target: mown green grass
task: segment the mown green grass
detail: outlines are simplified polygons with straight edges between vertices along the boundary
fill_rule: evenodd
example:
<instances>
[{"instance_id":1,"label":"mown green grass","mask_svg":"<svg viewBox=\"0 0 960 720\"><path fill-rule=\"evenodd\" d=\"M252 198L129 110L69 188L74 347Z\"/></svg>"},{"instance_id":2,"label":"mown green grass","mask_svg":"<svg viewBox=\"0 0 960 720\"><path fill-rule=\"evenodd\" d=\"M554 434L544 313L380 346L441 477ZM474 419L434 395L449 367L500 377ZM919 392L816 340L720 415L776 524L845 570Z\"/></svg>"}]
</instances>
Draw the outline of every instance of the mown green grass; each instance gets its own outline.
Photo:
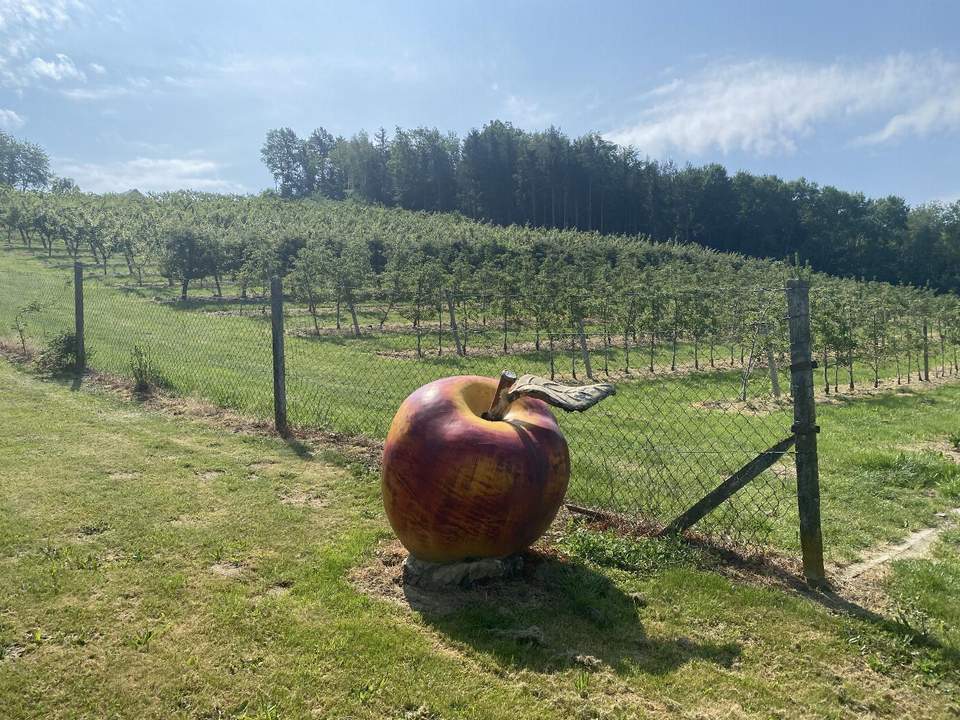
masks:
<instances>
[{"instance_id":1,"label":"mown green grass","mask_svg":"<svg viewBox=\"0 0 960 720\"><path fill-rule=\"evenodd\" d=\"M680 377L665 373L671 362L669 349L661 343L656 360L658 374L618 383L618 393L587 413L559 418L570 443L574 470L568 497L575 502L668 522L750 459L790 433L790 406L770 403L771 384L765 368L754 369L747 390L755 411L737 405L743 370L723 366ZM211 290L195 288L190 303L170 303L174 291L162 284L131 288L122 273L102 279L91 271L86 284L86 335L93 368L129 377L132 347L142 345L172 391L205 398L263 420L272 417L270 335L268 310L261 299L226 304L210 297ZM957 390L945 387L919 396L893 393L820 408L824 529L829 559L844 560L879 541L893 538L931 521L934 513L957 502L955 484L947 476L920 492L904 479L910 470L896 464L905 447L956 432ZM422 340L429 351L423 359L385 357L379 352L412 348L415 340L409 333L378 334L365 327L378 324L373 312L360 313L365 336L301 337L296 330L313 324L293 306L287 336L288 404L292 423L383 439L396 409L408 394L426 382L451 374L468 373L496 376L505 365L519 372L548 373L549 359L546 351L459 359L449 349L439 357L429 335ZM789 456L700 523L700 529L756 541L793 553L798 547L795 494ZM29 318L28 336L39 342L71 326L73 299L64 257L43 261L16 251L0 252L0 335L12 336L7 327L17 308L36 298L45 308ZM692 361L690 344L680 344L678 361L682 367ZM873 373L861 362L857 367L857 383L869 383ZM604 379L602 352L592 352L598 379ZM622 351L610 353L609 367L623 367ZM557 369L569 373L570 355L556 357ZM321 320L328 328L334 323L329 307ZM496 346L498 332L491 330L485 344ZM645 361L644 352L633 355L634 368ZM780 383L786 392L790 381L781 368ZM888 362L882 374L891 378L896 369ZM728 410L705 407L704 403L720 404ZM923 462L947 462L934 456Z\"/></svg>"},{"instance_id":2,"label":"mown green grass","mask_svg":"<svg viewBox=\"0 0 960 720\"><path fill-rule=\"evenodd\" d=\"M0 707L5 718L444 718L825 717L954 717L957 707L957 638L936 629L925 638L890 619L837 615L813 600L771 587L752 586L729 580L711 557L674 543L600 536L585 542L582 529L570 528L559 539L569 558L544 560L528 580L489 590L448 611L410 608L360 593L348 579L353 568L370 562L374 545L390 534L380 508L376 477L314 457L276 438L247 436L182 418L161 416L116 398L37 379L0 362ZM891 580L890 594L920 593L927 613L955 621L955 582L924 578L928 566L915 562ZM314 499L310 506L283 503L291 495Z\"/></svg>"}]
</instances>

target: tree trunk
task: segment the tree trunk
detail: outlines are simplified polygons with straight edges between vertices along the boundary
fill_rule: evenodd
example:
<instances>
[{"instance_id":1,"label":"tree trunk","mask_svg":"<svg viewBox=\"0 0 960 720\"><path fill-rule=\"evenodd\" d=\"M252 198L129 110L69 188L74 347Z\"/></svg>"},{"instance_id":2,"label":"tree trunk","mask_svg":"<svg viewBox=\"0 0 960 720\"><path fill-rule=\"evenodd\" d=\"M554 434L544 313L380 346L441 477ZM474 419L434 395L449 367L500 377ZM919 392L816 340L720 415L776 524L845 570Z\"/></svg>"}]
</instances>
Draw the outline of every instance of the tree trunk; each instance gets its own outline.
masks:
<instances>
[{"instance_id":1,"label":"tree trunk","mask_svg":"<svg viewBox=\"0 0 960 720\"><path fill-rule=\"evenodd\" d=\"M308 310L311 315L315 330L315 333L319 338L320 334L320 328L319 328L316 298L311 287L308 290Z\"/></svg>"},{"instance_id":2,"label":"tree trunk","mask_svg":"<svg viewBox=\"0 0 960 720\"><path fill-rule=\"evenodd\" d=\"M577 327L581 352L587 377L594 380L585 330L582 316L578 315L577 318Z\"/></svg>"},{"instance_id":3,"label":"tree trunk","mask_svg":"<svg viewBox=\"0 0 960 720\"><path fill-rule=\"evenodd\" d=\"M629 332L629 328L625 327L623 336L624 346L625 361L624 372L629 374L630 370L630 353Z\"/></svg>"},{"instance_id":4,"label":"tree trunk","mask_svg":"<svg viewBox=\"0 0 960 720\"><path fill-rule=\"evenodd\" d=\"M352 296L346 298L348 309L351 315L354 337L360 337L361 335L356 309Z\"/></svg>"},{"instance_id":5,"label":"tree trunk","mask_svg":"<svg viewBox=\"0 0 960 720\"><path fill-rule=\"evenodd\" d=\"M503 355L508 354L507 343L507 339L508 329L507 324L508 310L506 300L504 300L502 320L503 348Z\"/></svg>"},{"instance_id":6,"label":"tree trunk","mask_svg":"<svg viewBox=\"0 0 960 720\"><path fill-rule=\"evenodd\" d=\"M548 331L549 362L550 368L550 379L555 380L555 366L554 343L554 338L552 332Z\"/></svg>"},{"instance_id":7,"label":"tree trunk","mask_svg":"<svg viewBox=\"0 0 960 720\"><path fill-rule=\"evenodd\" d=\"M656 336L655 332L651 329L650 336L650 344L649 367L649 372L654 374L655 370L655 356L656 340Z\"/></svg>"},{"instance_id":8,"label":"tree trunk","mask_svg":"<svg viewBox=\"0 0 960 720\"><path fill-rule=\"evenodd\" d=\"M181 288L181 300L186 300L187 298L188 287L189 279L187 278L183 278Z\"/></svg>"},{"instance_id":9,"label":"tree trunk","mask_svg":"<svg viewBox=\"0 0 960 720\"><path fill-rule=\"evenodd\" d=\"M465 351L460 339L458 329L454 304L452 295L449 291L445 293L448 309L451 333L455 342L457 355L461 356L461 357L465 355Z\"/></svg>"},{"instance_id":10,"label":"tree trunk","mask_svg":"<svg viewBox=\"0 0 960 720\"><path fill-rule=\"evenodd\" d=\"M676 324L674 324L672 332L672 352L671 371L676 371L676 364L678 344L678 330Z\"/></svg>"},{"instance_id":11,"label":"tree trunk","mask_svg":"<svg viewBox=\"0 0 960 720\"><path fill-rule=\"evenodd\" d=\"M848 350L848 370L849 390L854 391L853 358L853 343L852 340Z\"/></svg>"},{"instance_id":12,"label":"tree trunk","mask_svg":"<svg viewBox=\"0 0 960 720\"><path fill-rule=\"evenodd\" d=\"M755 352L756 337L753 337L751 350L747 366L743 372L740 398L742 402L746 402L747 398L748 385L750 376L752 372Z\"/></svg>"},{"instance_id":13,"label":"tree trunk","mask_svg":"<svg viewBox=\"0 0 960 720\"><path fill-rule=\"evenodd\" d=\"M770 342L767 340L766 347L766 352L768 367L773 395L778 400L781 396L781 392L779 383L778 370L774 353Z\"/></svg>"},{"instance_id":14,"label":"tree trunk","mask_svg":"<svg viewBox=\"0 0 960 720\"><path fill-rule=\"evenodd\" d=\"M419 303L416 306L414 318L414 326L416 334L416 342L417 358L423 358L422 347L422 341L421 336L422 336L420 324L421 307Z\"/></svg>"},{"instance_id":15,"label":"tree trunk","mask_svg":"<svg viewBox=\"0 0 960 720\"><path fill-rule=\"evenodd\" d=\"M571 347L570 345L571 363L571 371L573 379L577 379L576 370L576 349L575 342L574 333L571 333L570 337Z\"/></svg>"},{"instance_id":16,"label":"tree trunk","mask_svg":"<svg viewBox=\"0 0 960 720\"><path fill-rule=\"evenodd\" d=\"M828 371L829 367L829 351L827 346L825 343L823 350L823 368L825 388L825 394L830 395L830 390L829 375Z\"/></svg>"}]
</instances>

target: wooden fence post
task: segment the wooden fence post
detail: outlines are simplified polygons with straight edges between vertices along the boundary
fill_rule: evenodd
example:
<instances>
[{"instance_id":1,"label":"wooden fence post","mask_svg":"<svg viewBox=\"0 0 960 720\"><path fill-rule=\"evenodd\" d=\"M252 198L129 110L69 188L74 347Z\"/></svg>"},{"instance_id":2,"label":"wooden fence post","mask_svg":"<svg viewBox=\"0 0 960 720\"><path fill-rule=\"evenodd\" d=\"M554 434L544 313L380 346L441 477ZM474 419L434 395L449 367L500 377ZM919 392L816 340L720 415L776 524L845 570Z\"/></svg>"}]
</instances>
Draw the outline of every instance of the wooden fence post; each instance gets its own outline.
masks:
<instances>
[{"instance_id":1,"label":"wooden fence post","mask_svg":"<svg viewBox=\"0 0 960 720\"><path fill-rule=\"evenodd\" d=\"M794 407L794 422L792 430L796 437L795 461L796 465L800 538L802 551L804 576L811 585L826 586L826 579L824 567L820 507L819 471L818 466L816 412L814 390L814 364L812 358L809 305L809 284L802 280L789 280L787 286L787 292L791 363L791 391Z\"/></svg>"},{"instance_id":2,"label":"wooden fence post","mask_svg":"<svg viewBox=\"0 0 960 720\"><path fill-rule=\"evenodd\" d=\"M282 280L278 277L271 277L271 315L272 335L273 387L275 426L276 431L282 435L288 434L289 430L287 419L287 413L285 379L285 355Z\"/></svg>"},{"instance_id":3,"label":"wooden fence post","mask_svg":"<svg viewBox=\"0 0 960 720\"><path fill-rule=\"evenodd\" d=\"M75 314L75 339L76 367L77 371L82 373L86 368L84 316L83 264L80 262L74 262L74 292Z\"/></svg>"},{"instance_id":4,"label":"wooden fence post","mask_svg":"<svg viewBox=\"0 0 960 720\"><path fill-rule=\"evenodd\" d=\"M922 331L923 335L923 381L928 382L929 380L929 354L928 331L928 324L927 319L925 316L923 319Z\"/></svg>"}]
</instances>

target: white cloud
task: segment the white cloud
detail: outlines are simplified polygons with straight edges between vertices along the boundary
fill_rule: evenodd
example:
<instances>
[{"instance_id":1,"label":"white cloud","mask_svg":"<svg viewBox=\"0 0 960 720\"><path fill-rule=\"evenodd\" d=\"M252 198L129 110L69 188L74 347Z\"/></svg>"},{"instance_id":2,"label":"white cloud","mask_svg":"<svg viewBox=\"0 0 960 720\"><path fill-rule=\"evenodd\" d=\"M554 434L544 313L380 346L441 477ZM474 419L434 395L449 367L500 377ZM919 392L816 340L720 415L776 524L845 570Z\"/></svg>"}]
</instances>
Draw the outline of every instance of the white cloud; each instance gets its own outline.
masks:
<instances>
[{"instance_id":1,"label":"white cloud","mask_svg":"<svg viewBox=\"0 0 960 720\"><path fill-rule=\"evenodd\" d=\"M555 116L552 112L545 110L536 102L511 94L506 98L501 114L504 119L512 122L524 129L534 129L545 128L554 121Z\"/></svg>"},{"instance_id":2,"label":"white cloud","mask_svg":"<svg viewBox=\"0 0 960 720\"><path fill-rule=\"evenodd\" d=\"M98 63L92 62L88 66L92 72L98 75L102 75L106 73L106 68L102 65Z\"/></svg>"},{"instance_id":3,"label":"white cloud","mask_svg":"<svg viewBox=\"0 0 960 720\"><path fill-rule=\"evenodd\" d=\"M24 88L38 81L85 80L84 73L65 55L57 55L52 61L38 56L40 50L51 45L56 33L88 11L87 5L79 0L0 0L0 87Z\"/></svg>"},{"instance_id":4,"label":"white cloud","mask_svg":"<svg viewBox=\"0 0 960 720\"><path fill-rule=\"evenodd\" d=\"M142 77L128 77L124 83L105 84L93 87L74 87L61 90L63 96L75 101L97 101L133 95L140 95L150 92L157 92L150 80Z\"/></svg>"},{"instance_id":5,"label":"white cloud","mask_svg":"<svg viewBox=\"0 0 960 720\"><path fill-rule=\"evenodd\" d=\"M613 142L634 145L642 152L661 157L675 151L696 155L715 148L725 153L738 150L760 155L795 151L798 142L825 124L852 119L871 122L878 116L889 118L882 130L854 139L858 142L881 143L899 136L960 128L960 65L937 54L921 55L902 54L860 64L838 63L822 65L773 61L757 61L711 66L689 78L676 78L640 96L641 109L638 120L605 134Z\"/></svg>"},{"instance_id":6,"label":"white cloud","mask_svg":"<svg viewBox=\"0 0 960 720\"><path fill-rule=\"evenodd\" d=\"M55 29L64 25L69 21L74 12L86 9L86 5L79 0L0 0L0 31L16 30L18 28L29 28L38 29L51 28Z\"/></svg>"},{"instance_id":7,"label":"white cloud","mask_svg":"<svg viewBox=\"0 0 960 720\"><path fill-rule=\"evenodd\" d=\"M38 57L34 58L30 63L28 67L31 74L39 78L45 78L57 82L68 80L85 81L86 76L66 54L58 53L53 60L48 61Z\"/></svg>"},{"instance_id":8,"label":"white cloud","mask_svg":"<svg viewBox=\"0 0 960 720\"><path fill-rule=\"evenodd\" d=\"M925 136L934 132L960 129L960 87L951 95L932 97L923 102L892 117L882 129L860 138L860 142L867 144L878 144L909 135Z\"/></svg>"},{"instance_id":9,"label":"white cloud","mask_svg":"<svg viewBox=\"0 0 960 720\"><path fill-rule=\"evenodd\" d=\"M136 189L146 192L185 189L204 191L240 193L247 191L243 186L219 177L223 166L215 161L196 157L153 158L139 157L130 160L107 163L90 163L63 161L58 163L58 174L71 177L86 191L97 192L120 192Z\"/></svg>"},{"instance_id":10,"label":"white cloud","mask_svg":"<svg viewBox=\"0 0 960 720\"><path fill-rule=\"evenodd\" d=\"M81 87L62 90L61 94L69 99L81 101L96 101L129 95L132 91L130 87L121 85L105 85L94 88Z\"/></svg>"},{"instance_id":11,"label":"white cloud","mask_svg":"<svg viewBox=\"0 0 960 720\"><path fill-rule=\"evenodd\" d=\"M26 120L16 112L8 109L0 109L0 129L7 130L16 130L23 126Z\"/></svg>"}]
</instances>

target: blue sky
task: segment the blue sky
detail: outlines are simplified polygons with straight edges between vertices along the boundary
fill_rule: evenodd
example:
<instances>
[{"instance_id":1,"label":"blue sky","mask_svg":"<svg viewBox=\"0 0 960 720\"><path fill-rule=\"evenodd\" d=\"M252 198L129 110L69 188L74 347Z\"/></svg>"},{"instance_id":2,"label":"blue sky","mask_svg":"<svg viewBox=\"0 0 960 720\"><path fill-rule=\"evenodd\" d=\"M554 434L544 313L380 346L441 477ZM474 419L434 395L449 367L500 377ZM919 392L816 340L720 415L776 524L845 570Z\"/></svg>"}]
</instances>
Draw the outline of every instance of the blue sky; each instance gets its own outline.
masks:
<instances>
[{"instance_id":1,"label":"blue sky","mask_svg":"<svg viewBox=\"0 0 960 720\"><path fill-rule=\"evenodd\" d=\"M913 203L960 198L960 3L954 2L537 2L273 2L42 0L0 0L0 128L48 148L56 172L73 177L88 191L186 188L251 193L273 185L257 152L269 127L290 126L302 134L321 124L335 134L350 134L361 128L428 125L462 134L496 117L532 131L554 124L573 136L593 129L618 142L634 144L642 154L683 163L721 162L731 169L806 178L875 196L897 193Z\"/></svg>"}]
</instances>

